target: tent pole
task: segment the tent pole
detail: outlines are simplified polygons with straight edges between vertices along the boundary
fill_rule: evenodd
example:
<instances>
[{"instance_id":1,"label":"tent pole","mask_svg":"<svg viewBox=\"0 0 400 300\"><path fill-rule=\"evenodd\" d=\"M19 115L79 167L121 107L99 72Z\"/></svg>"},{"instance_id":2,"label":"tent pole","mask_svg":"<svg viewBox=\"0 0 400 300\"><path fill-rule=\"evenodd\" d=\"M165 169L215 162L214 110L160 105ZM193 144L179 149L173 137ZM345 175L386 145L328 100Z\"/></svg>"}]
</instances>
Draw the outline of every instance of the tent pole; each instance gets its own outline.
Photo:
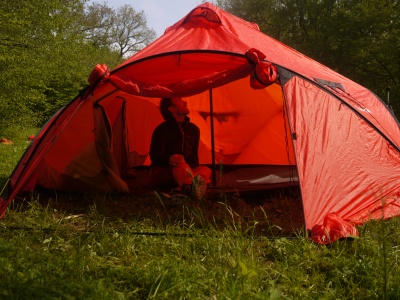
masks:
<instances>
[{"instance_id":1,"label":"tent pole","mask_svg":"<svg viewBox=\"0 0 400 300\"><path fill-rule=\"evenodd\" d=\"M210 117L211 137L211 141L212 167L212 182L213 186L216 186L216 174L215 155L215 148L214 131L214 127L213 108L213 98L212 89L209 89L209 93L210 113Z\"/></svg>"},{"instance_id":2,"label":"tent pole","mask_svg":"<svg viewBox=\"0 0 400 300\"><path fill-rule=\"evenodd\" d=\"M389 86L386 88L387 96L387 107L392 111L393 111L390 103L390 90L391 90Z\"/></svg>"}]
</instances>

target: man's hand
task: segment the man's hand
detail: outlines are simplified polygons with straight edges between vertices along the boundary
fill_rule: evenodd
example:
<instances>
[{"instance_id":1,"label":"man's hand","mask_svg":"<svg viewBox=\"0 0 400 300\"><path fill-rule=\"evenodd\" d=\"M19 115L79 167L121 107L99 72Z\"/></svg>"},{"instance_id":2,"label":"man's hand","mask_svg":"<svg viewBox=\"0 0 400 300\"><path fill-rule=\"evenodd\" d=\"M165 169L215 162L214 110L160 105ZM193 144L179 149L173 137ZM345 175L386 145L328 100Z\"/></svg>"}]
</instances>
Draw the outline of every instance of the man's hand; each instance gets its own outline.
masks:
<instances>
[{"instance_id":1,"label":"man's hand","mask_svg":"<svg viewBox=\"0 0 400 300\"><path fill-rule=\"evenodd\" d=\"M182 155L178 154L173 154L175 155L170 156L169 163L170 166L176 167L182 165L186 163L184 157Z\"/></svg>"}]
</instances>

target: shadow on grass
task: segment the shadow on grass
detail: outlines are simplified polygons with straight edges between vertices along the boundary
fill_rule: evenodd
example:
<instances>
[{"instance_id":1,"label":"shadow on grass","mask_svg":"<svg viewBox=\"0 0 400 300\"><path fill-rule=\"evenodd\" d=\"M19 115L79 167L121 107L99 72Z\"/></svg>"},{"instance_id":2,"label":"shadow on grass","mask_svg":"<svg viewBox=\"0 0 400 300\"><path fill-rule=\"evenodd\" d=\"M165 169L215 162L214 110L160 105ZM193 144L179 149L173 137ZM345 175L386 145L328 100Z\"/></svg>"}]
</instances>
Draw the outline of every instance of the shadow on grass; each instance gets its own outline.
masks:
<instances>
[{"instance_id":1,"label":"shadow on grass","mask_svg":"<svg viewBox=\"0 0 400 300\"><path fill-rule=\"evenodd\" d=\"M203 201L195 201L183 195L171 195L161 192L150 191L137 195L112 193L108 194L82 193L73 193L45 190L37 191L31 199L37 199L42 206L53 208L68 215L81 214L89 214L95 209L98 214L109 220L121 220L125 222L136 221L150 223L157 228L162 229L172 225L205 229L213 228L218 230L231 229L238 230L243 233L258 236L278 237L289 236L295 236L304 231L304 223L301 198L299 187L287 187L253 192L231 193L220 193L208 194Z\"/></svg>"}]
</instances>

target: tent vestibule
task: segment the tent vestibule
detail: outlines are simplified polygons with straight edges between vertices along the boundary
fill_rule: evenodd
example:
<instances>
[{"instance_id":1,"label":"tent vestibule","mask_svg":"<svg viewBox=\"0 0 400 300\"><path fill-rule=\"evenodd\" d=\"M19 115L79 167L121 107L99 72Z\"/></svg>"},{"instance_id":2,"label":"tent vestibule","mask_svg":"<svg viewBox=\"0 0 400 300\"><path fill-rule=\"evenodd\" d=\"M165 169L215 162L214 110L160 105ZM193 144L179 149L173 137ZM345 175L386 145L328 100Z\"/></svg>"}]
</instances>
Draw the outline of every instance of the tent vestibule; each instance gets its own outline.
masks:
<instances>
[{"instance_id":1,"label":"tent vestibule","mask_svg":"<svg viewBox=\"0 0 400 300\"><path fill-rule=\"evenodd\" d=\"M371 91L334 71L261 32L256 24L244 21L209 3L203 3L195 8L182 19L167 29L163 35L110 72L106 66L98 64L89 78L89 87L53 116L33 141L10 177L8 198L0 200L0 215L4 215L7 205L13 198L26 192L31 192L38 186L60 190L133 192L141 188L162 186L149 175L150 163L149 150L153 129L163 121L158 108L161 97L183 97L190 110L189 118L200 128L199 163L213 168L213 186L226 189L245 190L263 189L280 186L299 185L301 192L305 225L312 239L319 243L326 243L357 234L356 226L371 219L387 218L400 215L400 124L383 102ZM171 186L170 178L165 178L165 186Z\"/></svg>"}]
</instances>

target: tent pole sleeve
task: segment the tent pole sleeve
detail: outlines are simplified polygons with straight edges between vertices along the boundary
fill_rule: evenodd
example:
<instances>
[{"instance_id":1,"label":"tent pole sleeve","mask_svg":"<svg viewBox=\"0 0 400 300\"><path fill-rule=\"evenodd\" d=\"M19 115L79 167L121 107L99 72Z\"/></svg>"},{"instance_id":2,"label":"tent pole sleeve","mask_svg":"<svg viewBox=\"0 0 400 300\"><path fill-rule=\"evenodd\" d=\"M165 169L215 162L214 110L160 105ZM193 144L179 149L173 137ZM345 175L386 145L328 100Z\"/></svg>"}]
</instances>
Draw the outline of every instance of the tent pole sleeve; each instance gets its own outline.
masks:
<instances>
[{"instance_id":1,"label":"tent pole sleeve","mask_svg":"<svg viewBox=\"0 0 400 300\"><path fill-rule=\"evenodd\" d=\"M212 182L213 186L216 186L216 174L215 155L215 148L214 131L214 127L213 108L213 98L212 89L210 89L209 92L210 113L210 121L211 133L211 137L212 165Z\"/></svg>"}]
</instances>

